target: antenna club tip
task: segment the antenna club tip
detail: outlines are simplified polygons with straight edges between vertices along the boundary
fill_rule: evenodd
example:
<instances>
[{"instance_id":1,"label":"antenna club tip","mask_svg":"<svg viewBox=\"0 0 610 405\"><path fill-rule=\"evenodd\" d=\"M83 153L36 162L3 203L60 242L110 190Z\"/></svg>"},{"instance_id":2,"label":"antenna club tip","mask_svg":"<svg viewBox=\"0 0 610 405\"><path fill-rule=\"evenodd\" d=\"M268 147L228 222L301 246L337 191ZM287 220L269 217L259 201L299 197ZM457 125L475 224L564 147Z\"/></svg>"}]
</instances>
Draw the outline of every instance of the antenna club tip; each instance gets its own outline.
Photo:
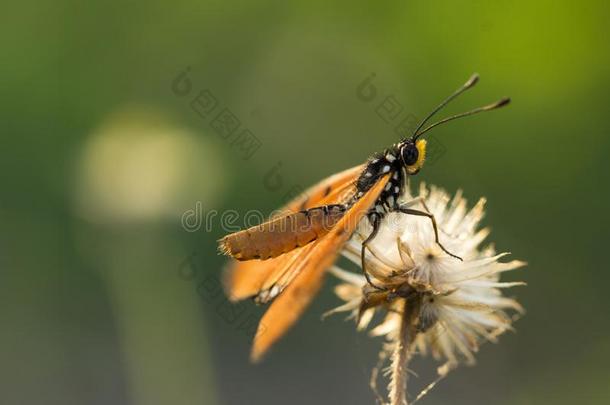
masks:
<instances>
[{"instance_id":1,"label":"antenna club tip","mask_svg":"<svg viewBox=\"0 0 610 405\"><path fill-rule=\"evenodd\" d=\"M503 98L497 102L496 107L502 107L509 104L511 101L510 97L507 97Z\"/></svg>"},{"instance_id":2,"label":"antenna club tip","mask_svg":"<svg viewBox=\"0 0 610 405\"><path fill-rule=\"evenodd\" d=\"M464 87L468 88L474 86L479 80L479 74L474 72L465 84Z\"/></svg>"}]
</instances>

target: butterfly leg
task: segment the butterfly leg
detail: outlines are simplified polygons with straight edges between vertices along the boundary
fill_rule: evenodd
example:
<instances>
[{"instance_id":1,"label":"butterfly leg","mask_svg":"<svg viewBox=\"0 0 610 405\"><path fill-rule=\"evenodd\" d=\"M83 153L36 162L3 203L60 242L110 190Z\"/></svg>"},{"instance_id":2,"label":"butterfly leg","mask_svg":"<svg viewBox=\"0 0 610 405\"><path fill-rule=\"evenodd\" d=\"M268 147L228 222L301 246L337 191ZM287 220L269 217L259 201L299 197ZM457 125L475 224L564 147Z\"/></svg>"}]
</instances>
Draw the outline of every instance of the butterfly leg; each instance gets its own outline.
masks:
<instances>
[{"instance_id":1,"label":"butterfly leg","mask_svg":"<svg viewBox=\"0 0 610 405\"><path fill-rule=\"evenodd\" d=\"M446 253L450 256L462 261L464 260L462 258L448 251L440 242L438 235L438 230L436 220L433 214L423 211L402 207L398 207L398 210L403 213L413 215L420 216L424 216L430 219L434 230L436 244ZM424 208L426 208L424 204Z\"/></svg>"},{"instance_id":2,"label":"butterfly leg","mask_svg":"<svg viewBox=\"0 0 610 405\"><path fill-rule=\"evenodd\" d=\"M408 201L401 203L403 204L398 204L396 205L403 208L407 208L420 204L424 207L425 210L429 212L429 210L426 205L425 202L425 198L420 196L421 197L416 197Z\"/></svg>"},{"instance_id":3,"label":"butterfly leg","mask_svg":"<svg viewBox=\"0 0 610 405\"><path fill-rule=\"evenodd\" d=\"M406 208L414 206L418 204L419 204L423 207L425 212L429 213L431 212L427 205L425 201L425 197L420 196L412 199L400 205L402 208ZM441 228L440 232L446 234L448 234L442 229Z\"/></svg>"},{"instance_id":4,"label":"butterfly leg","mask_svg":"<svg viewBox=\"0 0 610 405\"><path fill-rule=\"evenodd\" d=\"M384 287L380 287L373 283L366 269L365 254L367 247L368 243L372 241L376 236L379 230L381 221L379 215L375 214L372 214L372 222L373 230L363 242L361 249L361 267L368 284L374 288L378 290L386 290Z\"/></svg>"}]
</instances>

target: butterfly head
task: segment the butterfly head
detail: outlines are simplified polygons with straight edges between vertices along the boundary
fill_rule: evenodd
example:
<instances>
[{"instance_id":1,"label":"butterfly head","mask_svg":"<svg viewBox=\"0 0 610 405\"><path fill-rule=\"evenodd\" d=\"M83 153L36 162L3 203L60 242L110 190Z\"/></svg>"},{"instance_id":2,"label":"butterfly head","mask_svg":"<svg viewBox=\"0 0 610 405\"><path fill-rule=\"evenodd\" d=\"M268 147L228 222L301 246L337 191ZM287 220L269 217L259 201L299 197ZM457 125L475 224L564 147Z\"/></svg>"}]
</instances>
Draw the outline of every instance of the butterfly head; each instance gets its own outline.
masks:
<instances>
[{"instance_id":1,"label":"butterfly head","mask_svg":"<svg viewBox=\"0 0 610 405\"><path fill-rule=\"evenodd\" d=\"M426 141L420 137L432 129L438 126L454 120L483 112L497 109L509 104L510 98L503 98L493 103L458 114L447 117L425 127L425 125L435 114L441 110L451 101L467 90L473 87L479 80L479 76L475 73L468 80L468 81L442 102L423 119L414 131L411 136L401 141L397 146L401 160L409 175L413 175L419 172L424 163L426 155Z\"/></svg>"},{"instance_id":2,"label":"butterfly head","mask_svg":"<svg viewBox=\"0 0 610 405\"><path fill-rule=\"evenodd\" d=\"M415 140L411 139L408 139L400 143L399 148L399 152L400 158L409 175L413 175L418 173L424 163L426 155L426 140L424 139Z\"/></svg>"}]
</instances>

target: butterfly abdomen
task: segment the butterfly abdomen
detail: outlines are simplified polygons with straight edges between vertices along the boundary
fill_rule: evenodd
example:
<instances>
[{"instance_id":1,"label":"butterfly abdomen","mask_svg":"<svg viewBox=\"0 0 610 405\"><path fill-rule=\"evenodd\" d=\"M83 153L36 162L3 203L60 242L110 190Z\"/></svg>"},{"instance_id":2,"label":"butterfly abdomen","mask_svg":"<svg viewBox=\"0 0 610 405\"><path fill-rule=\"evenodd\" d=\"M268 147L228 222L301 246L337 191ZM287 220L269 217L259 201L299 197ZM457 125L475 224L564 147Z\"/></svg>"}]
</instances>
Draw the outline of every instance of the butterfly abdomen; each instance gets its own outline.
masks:
<instances>
[{"instance_id":1,"label":"butterfly abdomen","mask_svg":"<svg viewBox=\"0 0 610 405\"><path fill-rule=\"evenodd\" d=\"M273 258L309 243L326 234L344 215L347 208L343 203L312 208L283 216L264 223L227 236L220 240L220 250L238 260L265 259Z\"/></svg>"}]
</instances>

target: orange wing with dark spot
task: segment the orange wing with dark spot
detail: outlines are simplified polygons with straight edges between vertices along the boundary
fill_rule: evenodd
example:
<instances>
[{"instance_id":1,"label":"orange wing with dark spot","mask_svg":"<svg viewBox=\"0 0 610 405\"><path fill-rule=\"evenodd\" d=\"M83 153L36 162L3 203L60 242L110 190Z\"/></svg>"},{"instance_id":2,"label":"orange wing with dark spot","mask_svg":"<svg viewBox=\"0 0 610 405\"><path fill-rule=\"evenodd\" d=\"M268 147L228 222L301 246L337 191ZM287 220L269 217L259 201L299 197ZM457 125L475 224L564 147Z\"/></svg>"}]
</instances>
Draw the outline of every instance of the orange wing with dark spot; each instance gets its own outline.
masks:
<instances>
[{"instance_id":1,"label":"orange wing with dark spot","mask_svg":"<svg viewBox=\"0 0 610 405\"><path fill-rule=\"evenodd\" d=\"M391 176L387 174L382 178L362 197L355 203L328 234L302 249L293 259L296 269L293 278L286 288L273 302L260 321L254 341L251 355L252 361L258 361L264 354L297 320L320 288L325 271L336 259L341 249L354 232L359 222L363 218L379 196Z\"/></svg>"},{"instance_id":2,"label":"orange wing with dark spot","mask_svg":"<svg viewBox=\"0 0 610 405\"><path fill-rule=\"evenodd\" d=\"M266 260L251 260L239 262L232 261L225 271L225 286L230 299L235 301L261 294L260 301L265 302L275 295L268 293L277 285L275 292L279 293L285 286L284 282L288 282L292 279L289 274L293 263L296 257L312 245L308 244L290 251L280 256ZM353 192L353 185L358 176L363 169L363 164L336 174L320 182L309 189L301 196L290 202L283 210L288 213L323 205L332 204L342 201L345 197Z\"/></svg>"}]
</instances>

